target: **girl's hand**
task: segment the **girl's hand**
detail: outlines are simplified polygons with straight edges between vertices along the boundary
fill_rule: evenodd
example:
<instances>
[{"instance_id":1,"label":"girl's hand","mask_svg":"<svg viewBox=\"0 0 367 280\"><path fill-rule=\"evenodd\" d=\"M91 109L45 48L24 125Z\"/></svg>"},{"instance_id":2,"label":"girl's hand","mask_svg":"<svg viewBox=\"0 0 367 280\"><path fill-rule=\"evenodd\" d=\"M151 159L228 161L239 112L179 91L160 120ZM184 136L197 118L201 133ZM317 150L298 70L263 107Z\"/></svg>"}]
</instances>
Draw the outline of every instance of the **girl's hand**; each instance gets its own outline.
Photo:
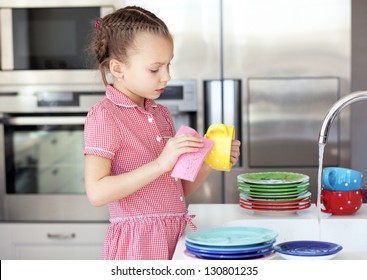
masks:
<instances>
[{"instance_id":1,"label":"girl's hand","mask_svg":"<svg viewBox=\"0 0 367 280\"><path fill-rule=\"evenodd\" d=\"M156 163L161 167L164 172L167 172L171 170L175 164L179 156L185 153L194 152L198 151L202 147L204 146L202 139L196 137L190 134L183 134L175 136L169 139L164 149L160 155L156 160Z\"/></svg>"},{"instance_id":2,"label":"girl's hand","mask_svg":"<svg viewBox=\"0 0 367 280\"><path fill-rule=\"evenodd\" d=\"M231 151L230 160L233 166L234 165L238 162L238 161L240 154L240 148L241 142L238 140L233 140L232 142Z\"/></svg>"}]
</instances>

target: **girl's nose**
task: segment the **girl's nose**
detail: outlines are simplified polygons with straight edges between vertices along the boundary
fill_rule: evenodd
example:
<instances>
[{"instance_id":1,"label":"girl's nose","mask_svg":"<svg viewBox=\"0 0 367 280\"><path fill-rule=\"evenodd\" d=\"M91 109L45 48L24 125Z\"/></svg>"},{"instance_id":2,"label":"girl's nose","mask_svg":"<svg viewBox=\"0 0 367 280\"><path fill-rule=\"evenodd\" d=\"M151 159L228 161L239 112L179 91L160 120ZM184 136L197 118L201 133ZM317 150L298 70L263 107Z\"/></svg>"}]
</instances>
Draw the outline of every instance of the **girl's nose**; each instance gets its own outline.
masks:
<instances>
[{"instance_id":1,"label":"girl's nose","mask_svg":"<svg viewBox=\"0 0 367 280\"><path fill-rule=\"evenodd\" d=\"M168 82L171 78L169 71L164 71L166 72L162 75L161 80L163 82Z\"/></svg>"}]
</instances>

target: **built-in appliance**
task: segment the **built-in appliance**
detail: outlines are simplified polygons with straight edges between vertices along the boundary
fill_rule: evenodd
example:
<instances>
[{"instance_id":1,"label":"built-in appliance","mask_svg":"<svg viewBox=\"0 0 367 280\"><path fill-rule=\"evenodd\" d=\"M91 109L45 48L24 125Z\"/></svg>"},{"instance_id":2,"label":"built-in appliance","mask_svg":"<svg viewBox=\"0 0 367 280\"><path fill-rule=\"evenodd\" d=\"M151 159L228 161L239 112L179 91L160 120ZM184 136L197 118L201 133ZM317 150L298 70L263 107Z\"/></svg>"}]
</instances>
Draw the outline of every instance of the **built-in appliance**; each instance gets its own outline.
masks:
<instances>
[{"instance_id":1,"label":"built-in appliance","mask_svg":"<svg viewBox=\"0 0 367 280\"><path fill-rule=\"evenodd\" d=\"M101 17L113 11L115 1L109 0L105 1L101 0L50 1L38 0L33 1L15 0L1 0L0 5L0 15L1 57L0 64L1 74L0 78L6 80L21 84L46 84L52 81L56 83L72 82L87 83L91 80L91 73L95 66L88 54L88 46L96 18Z\"/></svg>"},{"instance_id":2,"label":"built-in appliance","mask_svg":"<svg viewBox=\"0 0 367 280\"><path fill-rule=\"evenodd\" d=\"M163 94L156 100L156 102L166 106L170 111L176 130L178 130L182 125L189 126L196 129L197 123L197 85L196 80L171 80L165 90Z\"/></svg>"},{"instance_id":3,"label":"built-in appliance","mask_svg":"<svg viewBox=\"0 0 367 280\"><path fill-rule=\"evenodd\" d=\"M0 154L3 155L0 160L0 219L8 221L105 221L109 218L107 207L98 208L91 206L84 191L84 159L83 152L84 146L83 131L86 112L104 95L104 86L86 85L68 85L51 84L36 86L2 85L0 89ZM194 126L196 122L197 97L196 92L196 81L182 80L172 80L158 102L167 106L173 111L173 119L176 127L183 125Z\"/></svg>"},{"instance_id":4,"label":"built-in appliance","mask_svg":"<svg viewBox=\"0 0 367 280\"><path fill-rule=\"evenodd\" d=\"M191 0L172 1L162 0L125 0L124 4L129 5L136 4L151 10L164 20L173 34L175 42L175 55L172 65L171 76L177 79L196 79L198 84L198 131L203 135L211 123L219 121L236 127L236 137L242 141L240 162L229 172L213 172L201 188L189 198L189 203L238 203L237 176L243 173L265 171L290 171L303 173L310 176L310 189L314 202L317 193L318 149L318 134L325 115L334 102L350 92L351 44L351 0L204 0L199 1ZM324 165L350 166L350 111L347 109L334 124L325 152Z\"/></svg>"}]
</instances>

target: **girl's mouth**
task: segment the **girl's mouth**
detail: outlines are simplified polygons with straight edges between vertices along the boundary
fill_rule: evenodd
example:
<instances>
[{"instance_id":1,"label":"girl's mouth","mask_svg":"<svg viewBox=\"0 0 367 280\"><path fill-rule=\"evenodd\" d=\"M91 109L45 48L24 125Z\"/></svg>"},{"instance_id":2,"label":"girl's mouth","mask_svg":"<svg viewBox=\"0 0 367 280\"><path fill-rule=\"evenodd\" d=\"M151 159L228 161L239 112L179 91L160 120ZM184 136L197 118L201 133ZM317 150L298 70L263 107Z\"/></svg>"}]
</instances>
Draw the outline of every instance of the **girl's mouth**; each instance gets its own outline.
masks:
<instances>
[{"instance_id":1,"label":"girl's mouth","mask_svg":"<svg viewBox=\"0 0 367 280\"><path fill-rule=\"evenodd\" d=\"M155 90L160 93L163 93L165 90L165 88L163 88Z\"/></svg>"}]
</instances>

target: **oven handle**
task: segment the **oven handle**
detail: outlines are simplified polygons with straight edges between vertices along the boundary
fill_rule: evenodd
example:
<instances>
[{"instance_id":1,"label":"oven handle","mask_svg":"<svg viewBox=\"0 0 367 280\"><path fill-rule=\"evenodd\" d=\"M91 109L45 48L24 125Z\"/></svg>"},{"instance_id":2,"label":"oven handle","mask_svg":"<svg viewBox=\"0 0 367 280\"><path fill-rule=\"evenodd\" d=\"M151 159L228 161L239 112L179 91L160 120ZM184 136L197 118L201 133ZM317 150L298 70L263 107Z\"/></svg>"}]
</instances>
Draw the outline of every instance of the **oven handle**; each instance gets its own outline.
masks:
<instances>
[{"instance_id":1,"label":"oven handle","mask_svg":"<svg viewBox=\"0 0 367 280\"><path fill-rule=\"evenodd\" d=\"M36 125L84 125L85 121L85 117L79 116L68 117L62 116L55 116L51 117L47 116L48 117L13 117L5 118L4 121L5 124L17 126Z\"/></svg>"}]
</instances>

